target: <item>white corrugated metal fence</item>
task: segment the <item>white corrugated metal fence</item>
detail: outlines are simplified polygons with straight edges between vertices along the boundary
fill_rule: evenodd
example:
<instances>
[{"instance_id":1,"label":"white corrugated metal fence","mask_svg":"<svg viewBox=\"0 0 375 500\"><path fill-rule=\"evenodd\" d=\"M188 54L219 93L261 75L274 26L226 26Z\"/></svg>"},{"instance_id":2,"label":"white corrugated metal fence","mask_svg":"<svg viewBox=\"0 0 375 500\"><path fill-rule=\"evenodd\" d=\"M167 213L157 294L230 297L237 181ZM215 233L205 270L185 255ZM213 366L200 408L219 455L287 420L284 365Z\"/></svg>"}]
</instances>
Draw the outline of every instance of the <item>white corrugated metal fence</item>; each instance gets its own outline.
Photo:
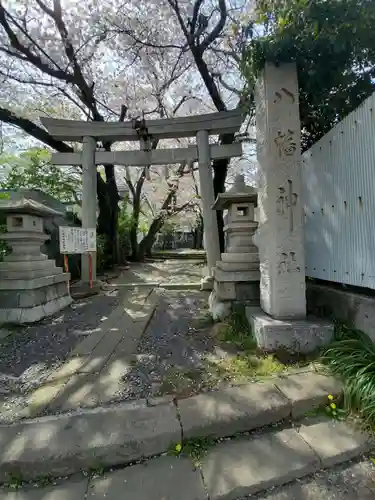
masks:
<instances>
[{"instance_id":1,"label":"white corrugated metal fence","mask_svg":"<svg viewBox=\"0 0 375 500\"><path fill-rule=\"evenodd\" d=\"M303 155L302 172L302 192L305 202L305 229L306 275L315 278L364 287L375 288L375 93L335 127Z\"/></svg>"}]
</instances>

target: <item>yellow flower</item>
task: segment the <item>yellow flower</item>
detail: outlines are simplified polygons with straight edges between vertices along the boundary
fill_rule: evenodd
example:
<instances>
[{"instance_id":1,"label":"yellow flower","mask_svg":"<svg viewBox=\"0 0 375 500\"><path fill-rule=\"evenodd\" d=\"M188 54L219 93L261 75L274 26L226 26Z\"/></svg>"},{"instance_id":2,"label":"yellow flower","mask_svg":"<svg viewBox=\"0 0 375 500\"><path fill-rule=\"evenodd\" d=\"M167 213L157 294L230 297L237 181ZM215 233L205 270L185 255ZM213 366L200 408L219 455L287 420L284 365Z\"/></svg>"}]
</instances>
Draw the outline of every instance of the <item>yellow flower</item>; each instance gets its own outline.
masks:
<instances>
[{"instance_id":1,"label":"yellow flower","mask_svg":"<svg viewBox=\"0 0 375 500\"><path fill-rule=\"evenodd\" d=\"M181 444L176 444L175 449L177 452L180 452L182 448Z\"/></svg>"},{"instance_id":2,"label":"yellow flower","mask_svg":"<svg viewBox=\"0 0 375 500\"><path fill-rule=\"evenodd\" d=\"M333 395L329 394L328 397L328 398L331 402L334 398Z\"/></svg>"},{"instance_id":3,"label":"yellow flower","mask_svg":"<svg viewBox=\"0 0 375 500\"><path fill-rule=\"evenodd\" d=\"M332 409L336 409L337 407L335 403L331 403L330 406Z\"/></svg>"}]
</instances>

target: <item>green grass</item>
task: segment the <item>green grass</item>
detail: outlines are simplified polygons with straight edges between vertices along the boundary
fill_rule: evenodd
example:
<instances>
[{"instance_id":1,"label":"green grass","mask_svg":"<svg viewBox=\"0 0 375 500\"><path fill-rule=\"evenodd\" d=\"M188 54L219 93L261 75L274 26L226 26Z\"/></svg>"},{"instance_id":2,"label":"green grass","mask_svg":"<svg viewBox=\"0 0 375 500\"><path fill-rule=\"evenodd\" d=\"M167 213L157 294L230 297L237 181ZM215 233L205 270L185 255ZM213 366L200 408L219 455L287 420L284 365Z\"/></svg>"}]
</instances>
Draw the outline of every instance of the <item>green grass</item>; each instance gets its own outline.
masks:
<instances>
[{"instance_id":1,"label":"green grass","mask_svg":"<svg viewBox=\"0 0 375 500\"><path fill-rule=\"evenodd\" d=\"M203 458L206 454L210 448L216 444L217 440L209 437L200 437L187 440L183 440L182 443L174 443L170 445L168 450L168 454L172 456L178 456L182 455L191 458L193 465L197 467L200 465Z\"/></svg>"},{"instance_id":2,"label":"green grass","mask_svg":"<svg viewBox=\"0 0 375 500\"><path fill-rule=\"evenodd\" d=\"M285 366L277 360L275 356L262 353L258 350L256 341L253 334L245 313L245 308L239 306L234 309L232 313L224 323L218 335L218 340L224 344L235 347L237 352L232 357L231 355L217 363L218 370L222 378L228 378L239 382L246 379L267 376L283 372L285 370Z\"/></svg>"},{"instance_id":3,"label":"green grass","mask_svg":"<svg viewBox=\"0 0 375 500\"><path fill-rule=\"evenodd\" d=\"M8 477L9 479L7 483L5 484L11 489L19 489L21 486L23 481L22 477L20 473L9 473Z\"/></svg>"},{"instance_id":4,"label":"green grass","mask_svg":"<svg viewBox=\"0 0 375 500\"><path fill-rule=\"evenodd\" d=\"M340 377L344 383L344 395L343 402L345 410L357 413L373 429L375 425L375 346L367 335L360 331L349 328L343 325L337 324L335 334L335 340L323 354L321 360L324 365L328 367L331 373Z\"/></svg>"},{"instance_id":5,"label":"green grass","mask_svg":"<svg viewBox=\"0 0 375 500\"><path fill-rule=\"evenodd\" d=\"M235 345L240 351L252 351L256 349L257 345L245 313L245 308L239 306L235 308L231 314L224 323L223 327L220 331L219 335L219 339L221 342Z\"/></svg>"},{"instance_id":6,"label":"green grass","mask_svg":"<svg viewBox=\"0 0 375 500\"><path fill-rule=\"evenodd\" d=\"M203 390L217 388L222 381L234 384L245 383L251 381L261 380L268 377L285 373L289 367L297 367L309 364L309 360L296 356L286 355L286 353L267 354L258 349L256 341L246 316L244 307L237 306L223 323L217 323L210 331L210 335L217 347L224 351L224 355L207 356L200 368L170 367L165 374L158 390L158 396L173 394L179 397L188 397ZM212 318L205 311L196 318L195 329L205 329L212 325Z\"/></svg>"}]
</instances>

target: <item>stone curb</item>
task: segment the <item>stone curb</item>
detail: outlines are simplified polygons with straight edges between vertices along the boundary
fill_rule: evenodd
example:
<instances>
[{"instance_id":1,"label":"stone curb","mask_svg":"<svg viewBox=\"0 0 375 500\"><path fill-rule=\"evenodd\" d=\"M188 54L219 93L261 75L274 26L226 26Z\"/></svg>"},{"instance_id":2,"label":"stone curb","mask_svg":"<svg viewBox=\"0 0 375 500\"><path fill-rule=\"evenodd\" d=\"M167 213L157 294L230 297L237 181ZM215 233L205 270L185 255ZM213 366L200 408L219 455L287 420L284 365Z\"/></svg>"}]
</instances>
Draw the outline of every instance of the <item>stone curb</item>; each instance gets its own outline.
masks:
<instances>
[{"instance_id":1,"label":"stone curb","mask_svg":"<svg viewBox=\"0 0 375 500\"><path fill-rule=\"evenodd\" d=\"M173 289L180 290L201 290L201 282L184 282L186 283L179 282L175 283L167 282L144 282L142 283L133 283L115 284L111 284L107 285L108 289L116 288L129 289L134 289L134 287L146 288L150 287L151 288L161 288L175 290Z\"/></svg>"},{"instance_id":2,"label":"stone curb","mask_svg":"<svg viewBox=\"0 0 375 500\"><path fill-rule=\"evenodd\" d=\"M293 408L303 408L310 411L322 398L321 387L331 383L331 390L334 384L321 375L311 373L309 382L299 375L300 382L293 398L296 380L287 383L286 378L261 384L251 383L189 398L172 403L168 398L157 398L144 403L131 402L86 411L81 410L59 415L43 417L9 425L0 425L0 482L6 482L11 474L21 474L23 478L32 479L45 475L58 476L72 474L84 469L125 464L165 452L171 444L180 442L181 438L194 438L200 436L224 437L274 424L293 415ZM288 398L278 389L277 384L285 385ZM327 391L323 398L327 402ZM313 392L315 385L319 390Z\"/></svg>"},{"instance_id":3,"label":"stone curb","mask_svg":"<svg viewBox=\"0 0 375 500\"><path fill-rule=\"evenodd\" d=\"M265 383L251 383L202 394L177 401L184 437L189 438L206 436L223 437L269 425L291 417L299 417L310 411L327 403L327 397L330 393L335 397L342 393L342 385L335 379L310 371L277 378Z\"/></svg>"},{"instance_id":4,"label":"stone curb","mask_svg":"<svg viewBox=\"0 0 375 500\"><path fill-rule=\"evenodd\" d=\"M161 282L158 287L171 290L201 290L201 283L199 282L193 282L179 283Z\"/></svg>"},{"instance_id":5,"label":"stone curb","mask_svg":"<svg viewBox=\"0 0 375 500\"><path fill-rule=\"evenodd\" d=\"M179 442L181 438L181 429L174 404L134 408L126 404L102 411L95 411L79 414L48 417L9 426L0 426L0 483L8 482L12 476L21 477L25 480L30 480L45 476L58 477L72 474L92 468L107 467L131 462L160 454L167 450L170 443Z\"/></svg>"},{"instance_id":6,"label":"stone curb","mask_svg":"<svg viewBox=\"0 0 375 500\"><path fill-rule=\"evenodd\" d=\"M31 489L29 485L15 493L11 490L1 489L0 498L9 500L19 495L22 499L35 500L43 498L67 498L77 500L89 500L129 498L136 500L143 500L151 498L177 498L181 500L235 500L301 479L305 476L358 457L370 451L372 447L365 434L344 423L330 420L311 419L303 422L300 427L277 429L258 435L254 435L225 441L209 447L199 466L194 467L189 457L157 456L142 463L84 478L80 475L70 477L45 488Z\"/></svg>"}]
</instances>

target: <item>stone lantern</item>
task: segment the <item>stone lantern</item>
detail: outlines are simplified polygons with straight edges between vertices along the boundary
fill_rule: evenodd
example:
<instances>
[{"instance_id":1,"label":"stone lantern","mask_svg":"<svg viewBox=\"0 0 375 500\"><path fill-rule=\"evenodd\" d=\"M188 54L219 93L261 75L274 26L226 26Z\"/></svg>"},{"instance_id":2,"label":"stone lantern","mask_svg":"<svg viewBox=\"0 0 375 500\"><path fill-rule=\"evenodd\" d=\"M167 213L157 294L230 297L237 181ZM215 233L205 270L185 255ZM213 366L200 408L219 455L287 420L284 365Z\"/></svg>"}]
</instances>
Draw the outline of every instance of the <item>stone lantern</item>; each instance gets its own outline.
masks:
<instances>
[{"instance_id":1,"label":"stone lantern","mask_svg":"<svg viewBox=\"0 0 375 500\"><path fill-rule=\"evenodd\" d=\"M259 284L260 278L258 249L253 242L253 236L259 224L254 221L254 209L257 205L257 193L255 189L245 184L243 175L237 175L233 187L225 193L219 194L213 206L214 210L227 210L224 229L226 244L225 252L221 254L221 260L217 262L213 272L214 280L213 290L210 296L209 303L211 313L215 319L222 319L229 314L233 303L243 303L247 305L259 305Z\"/></svg>"},{"instance_id":2,"label":"stone lantern","mask_svg":"<svg viewBox=\"0 0 375 500\"><path fill-rule=\"evenodd\" d=\"M53 314L67 306L72 302L68 285L70 277L70 273L63 273L62 268L56 266L54 260L48 259L47 255L41 253L40 248L49 237L43 231L43 217L54 217L62 214L31 199L24 198L19 200L0 200L0 212L6 213L7 232L0 236L11 247L12 252L4 257L4 261L0 265L0 323L31 323Z\"/></svg>"}]
</instances>

